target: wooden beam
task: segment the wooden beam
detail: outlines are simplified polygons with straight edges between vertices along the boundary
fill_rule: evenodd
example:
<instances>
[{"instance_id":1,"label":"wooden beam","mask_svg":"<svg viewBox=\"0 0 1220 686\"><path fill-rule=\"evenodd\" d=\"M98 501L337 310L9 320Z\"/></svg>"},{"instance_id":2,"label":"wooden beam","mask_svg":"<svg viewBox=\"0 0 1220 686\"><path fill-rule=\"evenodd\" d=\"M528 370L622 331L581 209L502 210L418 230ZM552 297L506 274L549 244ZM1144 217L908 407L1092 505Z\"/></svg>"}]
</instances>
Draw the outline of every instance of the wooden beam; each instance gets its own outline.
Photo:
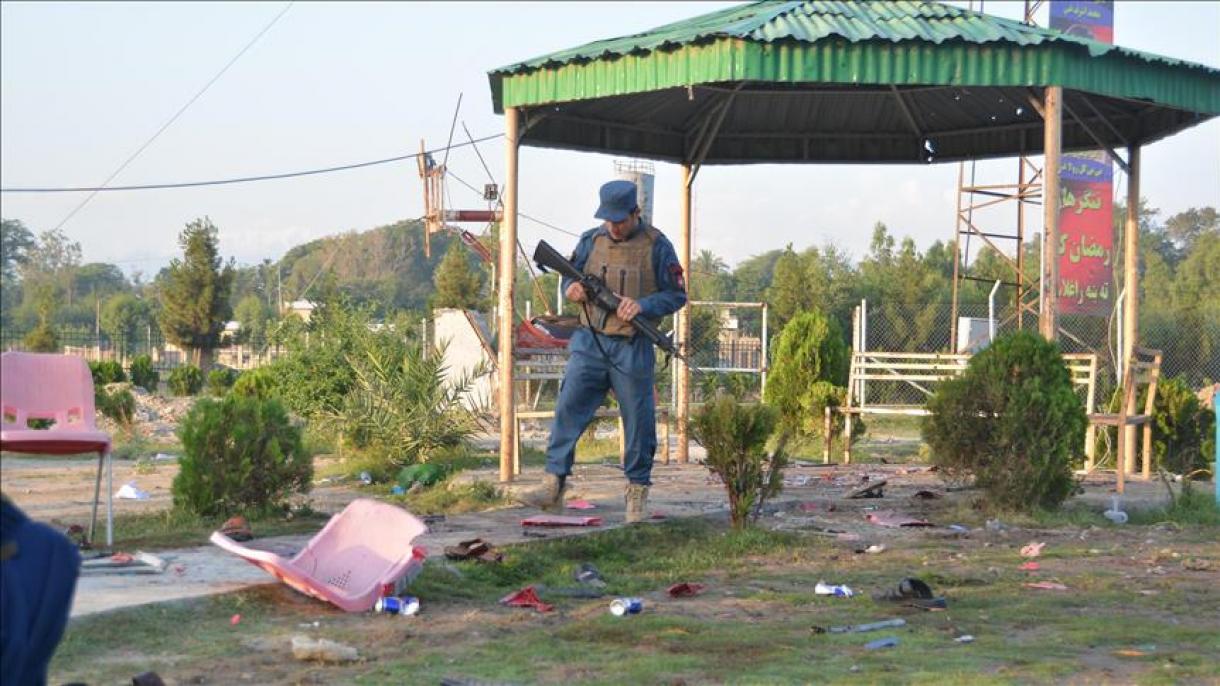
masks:
<instances>
[{"instance_id":1,"label":"wooden beam","mask_svg":"<svg viewBox=\"0 0 1220 686\"><path fill-rule=\"evenodd\" d=\"M722 105L713 118L711 125L705 132L701 140L696 140L696 154L692 161L691 172L687 180L688 187L693 183L714 141L725 118L744 82L738 83L733 92L727 95ZM684 265L689 280L689 272L688 265Z\"/></svg>"},{"instance_id":2,"label":"wooden beam","mask_svg":"<svg viewBox=\"0 0 1220 686\"><path fill-rule=\"evenodd\" d=\"M1050 341L1057 341L1058 331L1057 321L1059 276L1057 247L1059 242L1060 186L1059 176L1061 151L1062 91L1061 86L1049 86L1045 88L1044 117L1044 164L1043 203L1044 215L1043 252L1045 259L1043 278L1044 287L1039 324L1042 335Z\"/></svg>"},{"instance_id":3,"label":"wooden beam","mask_svg":"<svg viewBox=\"0 0 1220 686\"><path fill-rule=\"evenodd\" d=\"M1073 119L1075 119L1100 148L1104 149L1125 173L1130 173L1129 164L1120 157L1110 145L1106 144L1080 116L1064 101L1063 107Z\"/></svg>"},{"instance_id":4,"label":"wooden beam","mask_svg":"<svg viewBox=\"0 0 1220 686\"><path fill-rule=\"evenodd\" d=\"M924 154L924 143L925 135L915 117L913 113L908 106L900 90L895 86L891 84L890 89L894 96L905 119L916 137L917 152L916 157L923 160Z\"/></svg>"},{"instance_id":5,"label":"wooden beam","mask_svg":"<svg viewBox=\"0 0 1220 686\"><path fill-rule=\"evenodd\" d=\"M1140 166L1141 151L1137 144L1127 148L1130 167L1127 182L1127 203L1124 234L1124 287L1126 294L1123 303L1123 339L1122 362L1125 373L1129 373L1137 349L1139 286L1138 266L1139 248ZM1123 428L1124 453L1126 464L1120 468L1133 473L1136 438L1136 428L1132 426Z\"/></svg>"},{"instance_id":6,"label":"wooden beam","mask_svg":"<svg viewBox=\"0 0 1220 686\"><path fill-rule=\"evenodd\" d=\"M684 163L682 167L680 197L680 228L678 257L686 277L688 294L690 291L690 282L693 277L690 270L692 238L691 233L693 173L690 163ZM677 358L673 361L677 366L676 420L677 428L677 463L684 464L689 463L689 436L688 431L690 404L690 371L686 364ZM691 307L689 303L677 312L676 323L677 344L680 351L685 355L690 355L690 317Z\"/></svg>"},{"instance_id":7,"label":"wooden beam","mask_svg":"<svg viewBox=\"0 0 1220 686\"><path fill-rule=\"evenodd\" d=\"M520 135L520 114L518 108L507 108L505 112L506 136L506 179L502 197L504 216L500 227L498 264L499 274L498 297L499 322L498 331L498 349L500 436L500 482L509 482L513 480L516 431L513 350L514 296L518 216L518 162Z\"/></svg>"}]
</instances>

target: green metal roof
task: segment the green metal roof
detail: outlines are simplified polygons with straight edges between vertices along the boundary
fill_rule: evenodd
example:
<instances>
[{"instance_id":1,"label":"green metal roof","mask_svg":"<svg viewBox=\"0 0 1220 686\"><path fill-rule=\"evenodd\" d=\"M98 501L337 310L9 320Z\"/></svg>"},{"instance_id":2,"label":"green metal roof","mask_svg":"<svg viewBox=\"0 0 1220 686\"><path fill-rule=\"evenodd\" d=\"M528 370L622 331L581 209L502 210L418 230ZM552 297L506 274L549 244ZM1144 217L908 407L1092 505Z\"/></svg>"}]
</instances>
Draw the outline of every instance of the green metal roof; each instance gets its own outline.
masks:
<instances>
[{"instance_id":1,"label":"green metal roof","mask_svg":"<svg viewBox=\"0 0 1220 686\"><path fill-rule=\"evenodd\" d=\"M725 99L729 110L705 160L710 163L829 161L928 161L920 151L932 137L936 161L1040 151L1040 121L1027 104L1047 85L1063 86L1076 117L1065 120L1064 147L1069 149L1095 146L1079 119L1110 145L1152 141L1220 113L1220 70L1106 44L934 2L813 1L759 2L723 10L634 35L591 43L492 71L489 75L496 111L519 106L535 116L522 142L535 145L616 152L673 161L688 159L702 115Z\"/></svg>"}]
</instances>

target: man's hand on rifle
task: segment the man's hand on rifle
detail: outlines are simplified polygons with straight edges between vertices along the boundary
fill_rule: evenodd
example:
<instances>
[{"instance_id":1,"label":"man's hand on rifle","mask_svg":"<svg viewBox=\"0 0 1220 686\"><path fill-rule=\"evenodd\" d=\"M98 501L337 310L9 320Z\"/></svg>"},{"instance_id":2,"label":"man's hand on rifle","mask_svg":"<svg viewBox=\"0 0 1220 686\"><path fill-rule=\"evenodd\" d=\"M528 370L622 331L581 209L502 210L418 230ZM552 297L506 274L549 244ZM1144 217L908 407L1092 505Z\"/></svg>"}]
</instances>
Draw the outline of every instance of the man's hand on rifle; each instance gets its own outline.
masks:
<instances>
[{"instance_id":1,"label":"man's hand on rifle","mask_svg":"<svg viewBox=\"0 0 1220 686\"><path fill-rule=\"evenodd\" d=\"M586 294L583 285L579 282L575 281L569 285L565 292L565 295L568 300L575 303L580 303L586 301Z\"/></svg>"},{"instance_id":2,"label":"man's hand on rifle","mask_svg":"<svg viewBox=\"0 0 1220 686\"><path fill-rule=\"evenodd\" d=\"M620 296L621 300L616 313L618 317L624 321L630 322L633 318L639 314L641 308L636 300L625 296Z\"/></svg>"}]
</instances>

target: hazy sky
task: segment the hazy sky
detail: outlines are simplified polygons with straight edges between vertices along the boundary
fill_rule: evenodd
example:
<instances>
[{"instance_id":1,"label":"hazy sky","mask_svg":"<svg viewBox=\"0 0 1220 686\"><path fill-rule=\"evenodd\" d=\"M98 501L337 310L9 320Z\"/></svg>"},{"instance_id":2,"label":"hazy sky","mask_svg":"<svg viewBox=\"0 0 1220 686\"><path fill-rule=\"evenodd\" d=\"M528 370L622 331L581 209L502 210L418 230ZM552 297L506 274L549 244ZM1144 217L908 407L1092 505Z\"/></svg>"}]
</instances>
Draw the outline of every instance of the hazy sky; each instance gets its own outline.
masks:
<instances>
[{"instance_id":1,"label":"hazy sky","mask_svg":"<svg viewBox=\"0 0 1220 686\"><path fill-rule=\"evenodd\" d=\"M503 119L492 113L487 70L601 38L627 34L734 4L710 2L652 3L298 3L180 119L114 181L114 185L195 180L280 172L388 157L418 149L420 139L443 146L458 93L464 93L460 117L475 136L503 132ZM98 185L284 7L284 3L5 3L0 8L0 180L3 186ZM100 194L63 229L82 244L86 260L110 261L151 274L177 253L176 236L186 222L206 214L220 227L222 251L244 263L279 257L294 244L341 231L365 229L422 214L421 187L413 161L316 177L210 188ZM840 165L709 167L700 172L695 195L695 249L709 248L733 262L777 246L834 242L857 258L866 251L872 224L882 220L896 232L914 236L921 246L952 236L956 163L928 167ZM612 156L523 148L521 210L576 232L592 226L597 186L612 175ZM1168 214L1194 206L1220 204L1220 121L1214 120L1144 150L1144 196ZM1115 40L1125 46L1220 67L1220 3L1119 3L1116 9ZM21 219L37 233L58 224L83 195L2 195L3 217ZM677 228L678 167L657 164L656 225L673 235ZM450 157L450 169L480 187L487 177L470 149L458 149ZM521 236L527 246L544 237L565 250L574 239L522 220ZM980 164L980 180L1011 182L1016 162ZM503 145L493 140L480 148L502 181ZM986 2L988 13L1019 19L1022 3ZM480 199L453 183L454 204L480 207Z\"/></svg>"}]
</instances>

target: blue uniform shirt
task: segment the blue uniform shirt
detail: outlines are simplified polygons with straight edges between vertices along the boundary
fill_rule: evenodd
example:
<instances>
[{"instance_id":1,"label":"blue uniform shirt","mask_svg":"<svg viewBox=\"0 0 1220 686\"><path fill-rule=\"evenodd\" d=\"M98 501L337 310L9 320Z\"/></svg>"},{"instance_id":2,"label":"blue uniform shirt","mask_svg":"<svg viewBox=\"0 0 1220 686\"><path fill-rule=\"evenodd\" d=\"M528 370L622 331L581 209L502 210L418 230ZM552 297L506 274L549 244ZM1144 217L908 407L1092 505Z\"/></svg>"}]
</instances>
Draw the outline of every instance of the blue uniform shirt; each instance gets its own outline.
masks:
<instances>
[{"instance_id":1,"label":"blue uniform shirt","mask_svg":"<svg viewBox=\"0 0 1220 686\"><path fill-rule=\"evenodd\" d=\"M668 239L662 233L653 244L652 260L658 292L638 299L641 310L640 316L650 319L659 319L680 309L687 301L684 275L674 248ZM609 234L608 230L602 225L585 232L580 238L570 260L577 269L583 271L593 247L594 240L597 236ZM565 292L573 281L564 277L562 286ZM642 230L642 224L636 230Z\"/></svg>"}]
</instances>

